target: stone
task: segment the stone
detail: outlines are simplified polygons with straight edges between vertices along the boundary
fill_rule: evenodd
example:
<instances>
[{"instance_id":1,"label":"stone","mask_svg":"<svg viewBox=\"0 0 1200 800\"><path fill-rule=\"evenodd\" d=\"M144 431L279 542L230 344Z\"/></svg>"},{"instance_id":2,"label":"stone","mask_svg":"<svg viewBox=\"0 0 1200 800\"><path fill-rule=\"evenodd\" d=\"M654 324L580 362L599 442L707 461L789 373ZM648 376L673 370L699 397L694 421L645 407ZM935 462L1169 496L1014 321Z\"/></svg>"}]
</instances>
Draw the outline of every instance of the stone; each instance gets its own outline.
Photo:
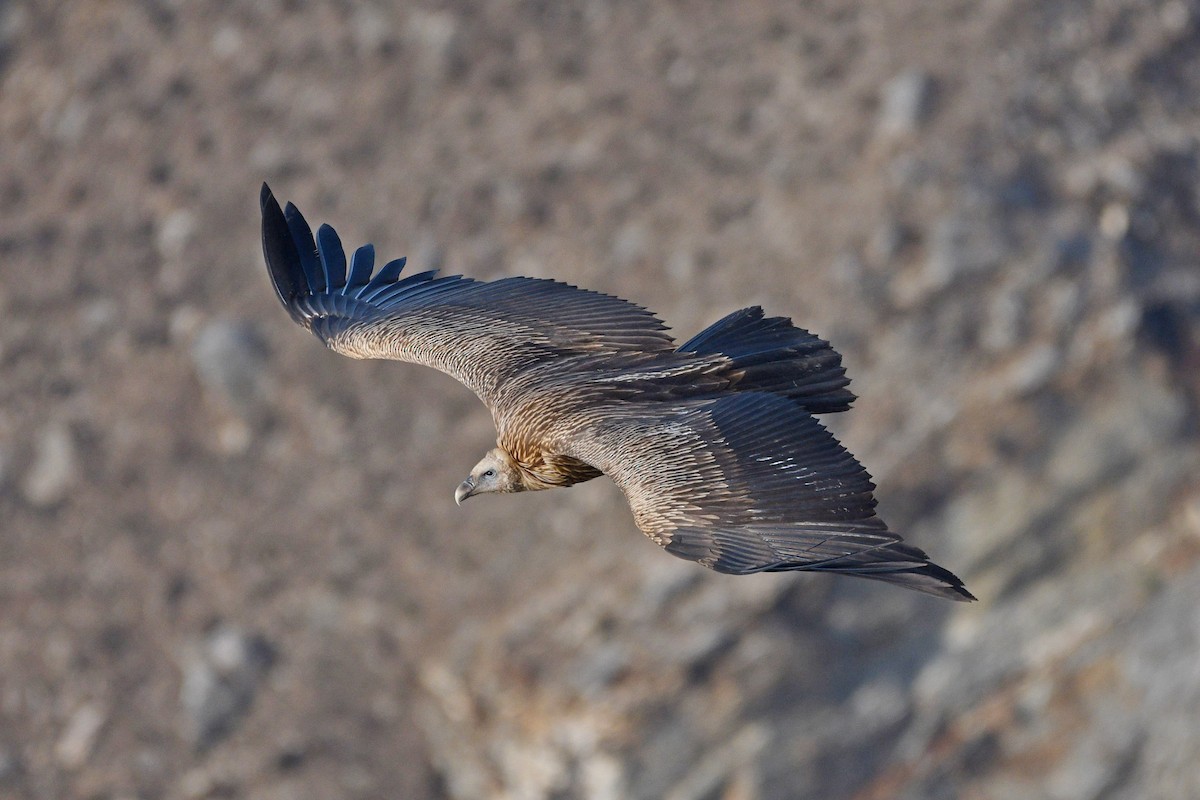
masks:
<instances>
[{"instance_id":1,"label":"stone","mask_svg":"<svg viewBox=\"0 0 1200 800\"><path fill-rule=\"evenodd\" d=\"M364 4L356 7L349 20L349 27L356 47L361 53L371 54L383 51L395 37L390 18L382 10L374 6Z\"/></svg>"},{"instance_id":2,"label":"stone","mask_svg":"<svg viewBox=\"0 0 1200 800\"><path fill-rule=\"evenodd\" d=\"M902 72L890 80L882 89L877 127L880 133L887 137L895 137L907 135L915 132L931 111L935 83L927 73L914 69Z\"/></svg>"},{"instance_id":3,"label":"stone","mask_svg":"<svg viewBox=\"0 0 1200 800\"><path fill-rule=\"evenodd\" d=\"M23 771L21 762L18 756L14 753L6 749L0 748L0 787L10 783L15 783Z\"/></svg>"},{"instance_id":4,"label":"stone","mask_svg":"<svg viewBox=\"0 0 1200 800\"><path fill-rule=\"evenodd\" d=\"M1200 601L1200 569L1194 569L1153 600L1134 621L1128 643L1122 648L1124 673L1132 687L1139 693L1135 709L1139 727L1145 737L1133 785L1141 787L1140 797L1200 797L1200 774L1195 767L1195 754L1200 751L1200 731L1194 722L1200 717L1200 662L1196 657L1200 644L1200 615L1195 614Z\"/></svg>"},{"instance_id":5,"label":"stone","mask_svg":"<svg viewBox=\"0 0 1200 800\"><path fill-rule=\"evenodd\" d=\"M197 222L194 213L186 209L176 209L165 216L159 226L156 239L156 245L160 255L166 261L176 260L182 257L184 250L194 237L197 226Z\"/></svg>"},{"instance_id":6,"label":"stone","mask_svg":"<svg viewBox=\"0 0 1200 800\"><path fill-rule=\"evenodd\" d=\"M36 443L33 463L26 474L21 486L25 499L32 505L39 508L49 508L64 502L79 479L79 460L73 435L68 425L56 421L42 431Z\"/></svg>"},{"instance_id":7,"label":"stone","mask_svg":"<svg viewBox=\"0 0 1200 800\"><path fill-rule=\"evenodd\" d=\"M197 750L205 750L229 734L247 713L253 702L258 687L277 657L274 647L261 636L246 633L233 626L221 626L207 636L203 642L191 648L184 661L180 697L185 719L185 734Z\"/></svg>"},{"instance_id":8,"label":"stone","mask_svg":"<svg viewBox=\"0 0 1200 800\"><path fill-rule=\"evenodd\" d=\"M107 715L104 709L97 703L86 703L78 708L71 717L63 733L56 744L54 752L56 761L67 770L76 770L83 766L91 756L98 736L106 721Z\"/></svg>"},{"instance_id":9,"label":"stone","mask_svg":"<svg viewBox=\"0 0 1200 800\"><path fill-rule=\"evenodd\" d=\"M248 322L218 319L201 326L193 341L190 352L196 374L211 396L224 403L244 420L250 423L262 423L271 391L267 347L256 326Z\"/></svg>"}]
</instances>

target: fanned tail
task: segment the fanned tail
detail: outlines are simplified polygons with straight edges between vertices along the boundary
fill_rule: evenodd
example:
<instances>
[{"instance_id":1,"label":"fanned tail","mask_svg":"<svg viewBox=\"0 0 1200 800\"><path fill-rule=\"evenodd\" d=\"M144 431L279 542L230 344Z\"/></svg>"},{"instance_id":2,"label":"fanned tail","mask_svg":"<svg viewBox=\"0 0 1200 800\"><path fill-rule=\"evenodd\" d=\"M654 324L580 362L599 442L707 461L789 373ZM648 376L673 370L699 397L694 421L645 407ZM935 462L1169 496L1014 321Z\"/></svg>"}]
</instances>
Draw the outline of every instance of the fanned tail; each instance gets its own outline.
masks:
<instances>
[{"instance_id":1,"label":"fanned tail","mask_svg":"<svg viewBox=\"0 0 1200 800\"><path fill-rule=\"evenodd\" d=\"M678 348L679 352L690 352L698 355L723 354L732 361L727 373L735 380L734 387L737 391L764 392L787 397L813 415L847 410L856 396L847 388L850 382L841 363L841 356L828 342L805 330L793 326L790 319L782 317L764 317L762 307L752 306L727 315Z\"/></svg>"}]
</instances>

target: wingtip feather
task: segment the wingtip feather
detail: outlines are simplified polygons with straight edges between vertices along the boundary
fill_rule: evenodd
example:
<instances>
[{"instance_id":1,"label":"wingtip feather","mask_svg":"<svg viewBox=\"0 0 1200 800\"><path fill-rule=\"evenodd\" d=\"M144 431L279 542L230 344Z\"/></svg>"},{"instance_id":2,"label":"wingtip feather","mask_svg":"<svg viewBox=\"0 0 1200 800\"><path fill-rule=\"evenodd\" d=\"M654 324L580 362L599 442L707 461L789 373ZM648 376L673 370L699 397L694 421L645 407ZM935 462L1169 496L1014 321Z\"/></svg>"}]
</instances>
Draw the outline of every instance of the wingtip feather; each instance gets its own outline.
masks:
<instances>
[{"instance_id":1,"label":"wingtip feather","mask_svg":"<svg viewBox=\"0 0 1200 800\"><path fill-rule=\"evenodd\" d=\"M309 289L301 266L300 257L283 211L267 184L264 182L260 196L260 205L262 216L262 246L269 276L278 297L291 316L299 321L294 302L296 297Z\"/></svg>"},{"instance_id":2,"label":"wingtip feather","mask_svg":"<svg viewBox=\"0 0 1200 800\"><path fill-rule=\"evenodd\" d=\"M369 244L357 248L348 264L343 245L336 231L326 223L319 226L315 236L309 224L295 205L289 202L282 206L264 181L260 191L263 249L268 271L277 295L294 320L313 331L313 320L325 315L344 316L348 314L347 299L371 304L379 293L402 291L421 281L397 281L406 263L405 257L385 263L372 277L375 260L375 248ZM433 273L423 273L419 278L429 280Z\"/></svg>"},{"instance_id":3,"label":"wingtip feather","mask_svg":"<svg viewBox=\"0 0 1200 800\"><path fill-rule=\"evenodd\" d=\"M313 233L307 221L296 206L289 201L284 207L283 214L297 253L299 264L303 271L307 285L313 293L323 293L326 289L324 272L319 262L317 247Z\"/></svg>"},{"instance_id":4,"label":"wingtip feather","mask_svg":"<svg viewBox=\"0 0 1200 800\"><path fill-rule=\"evenodd\" d=\"M339 237L335 230L329 224L321 224L318 230L316 242L320 261L324 274L325 282L330 292L344 287L346 281L346 269L347 265L344 249Z\"/></svg>"}]
</instances>

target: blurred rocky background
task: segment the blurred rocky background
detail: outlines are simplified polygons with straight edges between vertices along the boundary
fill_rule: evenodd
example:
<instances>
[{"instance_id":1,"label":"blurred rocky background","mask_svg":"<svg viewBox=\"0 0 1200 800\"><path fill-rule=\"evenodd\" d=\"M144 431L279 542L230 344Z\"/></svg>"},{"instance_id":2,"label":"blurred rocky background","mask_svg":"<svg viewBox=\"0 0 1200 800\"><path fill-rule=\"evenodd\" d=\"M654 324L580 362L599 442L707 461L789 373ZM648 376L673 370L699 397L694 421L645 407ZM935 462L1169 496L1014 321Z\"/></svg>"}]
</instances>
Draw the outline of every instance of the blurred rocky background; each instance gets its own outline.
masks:
<instances>
[{"instance_id":1,"label":"blurred rocky background","mask_svg":"<svg viewBox=\"0 0 1200 800\"><path fill-rule=\"evenodd\" d=\"M304 0L6 0L0 9L0 798L428 798L748 800L807 798L1131 799L1200 797L1200 43L1200 5L1182 0L902 0L787 2L319 2ZM465 389L429 369L335 357L290 322L272 294L260 257L257 198L263 180L317 221L334 222L347 243L478 277L548 275L646 303L685 337L732 309L757 302L826 336L842 351L861 400L829 421L878 479L883 517L967 581L981 602L956 605L864 581L816 576L721 577L666 555L637 532L620 494L604 479L567 491L453 504L452 489L494 439L489 416Z\"/></svg>"}]
</instances>

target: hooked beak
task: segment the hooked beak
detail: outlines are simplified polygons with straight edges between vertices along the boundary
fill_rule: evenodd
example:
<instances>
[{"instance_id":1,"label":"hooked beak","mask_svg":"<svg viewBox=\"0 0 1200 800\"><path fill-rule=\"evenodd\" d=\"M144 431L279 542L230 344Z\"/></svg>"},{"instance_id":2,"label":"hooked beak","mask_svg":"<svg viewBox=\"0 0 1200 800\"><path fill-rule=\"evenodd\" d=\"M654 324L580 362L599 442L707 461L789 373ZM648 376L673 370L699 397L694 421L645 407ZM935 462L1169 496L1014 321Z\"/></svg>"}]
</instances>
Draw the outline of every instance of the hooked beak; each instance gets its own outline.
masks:
<instances>
[{"instance_id":1,"label":"hooked beak","mask_svg":"<svg viewBox=\"0 0 1200 800\"><path fill-rule=\"evenodd\" d=\"M461 505L462 501L470 497L474 493L475 483L473 479L469 477L455 489L455 501L457 505Z\"/></svg>"}]
</instances>

